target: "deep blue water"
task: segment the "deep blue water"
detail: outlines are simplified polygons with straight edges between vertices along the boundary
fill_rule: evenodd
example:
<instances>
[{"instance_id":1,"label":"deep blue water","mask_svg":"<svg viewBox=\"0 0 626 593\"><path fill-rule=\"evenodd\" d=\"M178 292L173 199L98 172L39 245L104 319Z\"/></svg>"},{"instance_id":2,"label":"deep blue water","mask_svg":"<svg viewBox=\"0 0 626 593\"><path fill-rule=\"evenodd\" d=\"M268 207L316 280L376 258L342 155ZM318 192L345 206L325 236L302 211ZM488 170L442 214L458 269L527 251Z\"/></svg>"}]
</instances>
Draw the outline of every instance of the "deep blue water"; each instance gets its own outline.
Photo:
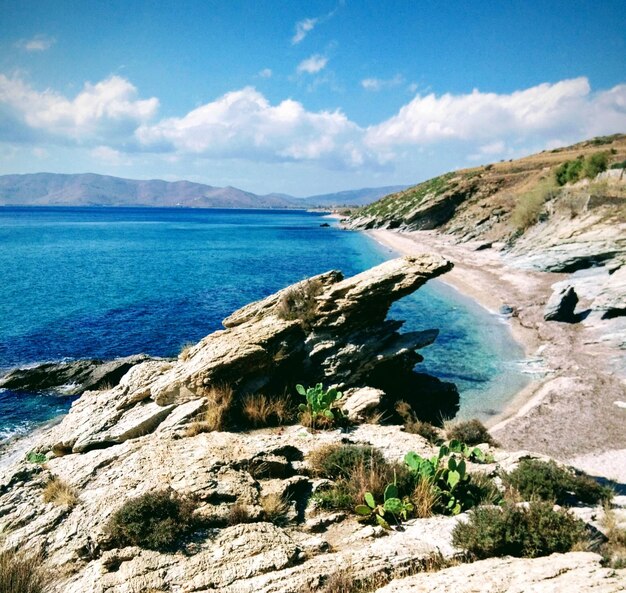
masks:
<instances>
[{"instance_id":1,"label":"deep blue water","mask_svg":"<svg viewBox=\"0 0 626 593\"><path fill-rule=\"evenodd\" d=\"M194 342L222 326L220 321L235 309L304 277L335 268L350 276L395 255L361 234L321 227L322 215L298 211L78 208L22 208L0 207L0 370L47 361L89 357L109 358L142 352L164 356L175 355L185 343ZM432 283L393 307L394 316L407 319L407 329L441 328L438 342L422 352L427 360L420 367L460 386L463 414L485 416L499 410L524 381L512 364L522 356L502 322L441 283ZM56 394L19 394L0 390L0 438L31 429L35 424L66 411L71 401Z\"/></svg>"}]
</instances>

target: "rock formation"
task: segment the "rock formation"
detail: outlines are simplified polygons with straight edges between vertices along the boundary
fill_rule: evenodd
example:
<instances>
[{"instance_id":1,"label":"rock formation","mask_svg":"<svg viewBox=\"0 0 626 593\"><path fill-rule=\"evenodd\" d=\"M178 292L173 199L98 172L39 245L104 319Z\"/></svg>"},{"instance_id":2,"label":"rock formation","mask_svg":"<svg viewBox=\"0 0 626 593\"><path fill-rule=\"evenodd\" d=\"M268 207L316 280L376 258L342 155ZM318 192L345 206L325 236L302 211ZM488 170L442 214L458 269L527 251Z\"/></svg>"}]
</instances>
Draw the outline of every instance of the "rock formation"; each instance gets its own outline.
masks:
<instances>
[{"instance_id":1,"label":"rock formation","mask_svg":"<svg viewBox=\"0 0 626 593\"><path fill-rule=\"evenodd\" d=\"M385 533L381 527L363 526L341 512L319 513L308 503L311 493L328 481L311 475L307 455L324 445L346 443L375 445L388 461L399 461L408 450L430 457L435 449L422 437L402 431L399 426L359 425L346 430L310 431L299 425L237 432L194 432L189 429L211 404L208 395L214 386L229 383L236 398L255 391L274 395L298 382L336 384L346 391L345 407L356 419L374 407L392 406L394 399L403 395L419 413L422 404L432 411L427 388L449 408L455 389L414 374L412 368L422 358L413 351L433 341L437 331L398 334L401 323L385 320L390 304L452 266L437 255L394 260L346 280L337 271L320 275L239 310L224 321L226 329L209 335L175 361L149 360L133 366L113 389L84 392L61 423L45 432L34 449L46 459L25 459L0 465L0 548L42 553L45 567L55 573L51 593L209 593L271 593L316 591L351 565L361 578L409 572L436 559L452 559L459 553L451 544L451 531L464 516L408 520L401 529ZM110 517L129 499L165 488L194 501L203 526L187 537L178 551L161 552L132 546L114 547L106 527ZM493 460L480 468L489 475L512 466L528 454L493 451ZM287 525L269 523L263 500L276 495L288 505ZM74 492L71 500L48 501L43 492L57 479ZM234 508L243 518L232 524ZM419 384L418 392L403 390Z\"/></svg>"},{"instance_id":2,"label":"rock formation","mask_svg":"<svg viewBox=\"0 0 626 593\"><path fill-rule=\"evenodd\" d=\"M50 389L61 388L64 395L77 395L89 390L96 390L117 385L122 377L134 366L152 359L145 355L135 355L110 361L94 360L82 360L53 363L47 363L33 367L12 370L0 379L0 387L16 391L37 391Z\"/></svg>"},{"instance_id":3,"label":"rock formation","mask_svg":"<svg viewBox=\"0 0 626 593\"><path fill-rule=\"evenodd\" d=\"M544 319L548 321L572 322L576 321L575 309L579 299L573 287L567 286L555 290L546 305L544 312Z\"/></svg>"}]
</instances>

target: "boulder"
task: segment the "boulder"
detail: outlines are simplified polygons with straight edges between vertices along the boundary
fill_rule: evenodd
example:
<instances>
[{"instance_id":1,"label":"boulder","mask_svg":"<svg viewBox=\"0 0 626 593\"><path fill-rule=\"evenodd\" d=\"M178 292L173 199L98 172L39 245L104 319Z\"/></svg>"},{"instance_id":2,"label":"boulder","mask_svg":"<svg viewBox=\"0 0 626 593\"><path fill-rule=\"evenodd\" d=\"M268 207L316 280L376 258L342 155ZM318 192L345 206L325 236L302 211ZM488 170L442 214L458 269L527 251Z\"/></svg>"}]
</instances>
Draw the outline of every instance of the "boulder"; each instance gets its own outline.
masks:
<instances>
[{"instance_id":1,"label":"boulder","mask_svg":"<svg viewBox=\"0 0 626 593\"><path fill-rule=\"evenodd\" d=\"M578 302L578 297L572 285L556 289L551 296L544 310L544 319L548 321L556 321L572 323L576 321L575 308Z\"/></svg>"},{"instance_id":2,"label":"boulder","mask_svg":"<svg viewBox=\"0 0 626 593\"><path fill-rule=\"evenodd\" d=\"M353 421L363 421L367 414L372 412L380 405L382 400L386 394L381 390L368 387L364 387L350 390L345 395L342 405L342 409L349 419Z\"/></svg>"},{"instance_id":3,"label":"boulder","mask_svg":"<svg viewBox=\"0 0 626 593\"><path fill-rule=\"evenodd\" d=\"M612 273L602 287L599 293L592 303L592 310L601 312L603 320L626 315L626 266L622 265L621 267Z\"/></svg>"}]
</instances>

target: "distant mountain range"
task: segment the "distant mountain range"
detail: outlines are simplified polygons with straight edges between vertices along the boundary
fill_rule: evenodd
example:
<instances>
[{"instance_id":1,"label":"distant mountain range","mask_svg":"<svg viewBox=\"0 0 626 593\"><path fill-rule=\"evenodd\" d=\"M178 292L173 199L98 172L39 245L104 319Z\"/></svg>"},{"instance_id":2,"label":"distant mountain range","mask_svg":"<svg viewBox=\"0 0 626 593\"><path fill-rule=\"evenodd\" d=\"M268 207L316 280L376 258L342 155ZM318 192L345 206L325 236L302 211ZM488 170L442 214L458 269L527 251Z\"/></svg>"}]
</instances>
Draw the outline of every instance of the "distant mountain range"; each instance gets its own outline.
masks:
<instances>
[{"instance_id":1,"label":"distant mountain range","mask_svg":"<svg viewBox=\"0 0 626 593\"><path fill-rule=\"evenodd\" d=\"M367 188L301 198L280 194L258 195L232 187L217 187L186 181L171 182L160 180L134 180L94 174L65 174L38 173L32 174L0 176L0 206L127 206L217 208L300 208L366 205L388 194L404 189L405 185L376 188Z\"/></svg>"}]
</instances>

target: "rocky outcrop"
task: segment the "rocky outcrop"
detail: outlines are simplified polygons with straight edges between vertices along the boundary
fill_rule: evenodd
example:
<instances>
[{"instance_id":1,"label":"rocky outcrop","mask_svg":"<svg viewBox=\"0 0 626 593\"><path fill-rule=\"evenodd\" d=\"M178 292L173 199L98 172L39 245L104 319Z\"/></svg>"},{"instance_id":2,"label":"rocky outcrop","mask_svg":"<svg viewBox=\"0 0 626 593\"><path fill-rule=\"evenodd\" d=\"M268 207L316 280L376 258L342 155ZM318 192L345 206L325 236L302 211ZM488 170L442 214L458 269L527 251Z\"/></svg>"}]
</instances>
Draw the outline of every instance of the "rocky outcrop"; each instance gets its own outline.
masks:
<instances>
[{"instance_id":1,"label":"rocky outcrop","mask_svg":"<svg viewBox=\"0 0 626 593\"><path fill-rule=\"evenodd\" d=\"M626 265L622 265L621 267L612 273L602 287L599 293L592 303L592 309L601 312L602 318L607 319L626 315Z\"/></svg>"},{"instance_id":2,"label":"rocky outcrop","mask_svg":"<svg viewBox=\"0 0 626 593\"><path fill-rule=\"evenodd\" d=\"M399 333L402 322L386 320L387 312L394 301L414 291L428 280L449 270L453 265L435 255L392 260L346 280L339 272L330 272L295 285L241 309L223 321L226 329L211 334L190 349L177 361L148 361L133 367L113 389L85 393L62 424L54 430L49 445L57 453L82 452L113 445L152 432L162 425L171 426L183 423L207 405L206 395L213 387L227 384L235 390L236 397L259 392L270 394L292 392L295 384L336 384L342 389L368 386L384 390L386 396L385 405L392 411L394 400L402 396L426 417L453 416L458 405L458 393L454 386L425 375L414 373L412 368L423 359L415 350L430 344L437 336L437 330ZM284 312L285 297L308 290L314 284L316 291L308 297L310 301L306 321Z\"/></svg>"},{"instance_id":3,"label":"rocky outcrop","mask_svg":"<svg viewBox=\"0 0 626 593\"><path fill-rule=\"evenodd\" d=\"M576 321L575 309L578 302L578 297L572 285L567 287L557 288L553 293L547 303L544 312L544 319L547 321L558 321L571 323Z\"/></svg>"},{"instance_id":4,"label":"rocky outcrop","mask_svg":"<svg viewBox=\"0 0 626 593\"><path fill-rule=\"evenodd\" d=\"M452 590L458 593L517 593L523 591L538 593L615 593L626 590L626 569L616 570L602 567L601 556L586 551L567 554L554 554L548 557L532 559L495 558L449 568L436 573L423 573L395 581L385 587L378 589L375 593L445 593Z\"/></svg>"},{"instance_id":5,"label":"rocky outcrop","mask_svg":"<svg viewBox=\"0 0 626 593\"><path fill-rule=\"evenodd\" d=\"M151 360L147 355L140 354L133 356L106 361L92 359L53 363L47 363L32 367L12 370L0 379L0 387L14 391L36 391L52 389L60 389L64 395L76 395L88 390L94 390L112 387L118 384L121 378L135 365Z\"/></svg>"}]
</instances>

